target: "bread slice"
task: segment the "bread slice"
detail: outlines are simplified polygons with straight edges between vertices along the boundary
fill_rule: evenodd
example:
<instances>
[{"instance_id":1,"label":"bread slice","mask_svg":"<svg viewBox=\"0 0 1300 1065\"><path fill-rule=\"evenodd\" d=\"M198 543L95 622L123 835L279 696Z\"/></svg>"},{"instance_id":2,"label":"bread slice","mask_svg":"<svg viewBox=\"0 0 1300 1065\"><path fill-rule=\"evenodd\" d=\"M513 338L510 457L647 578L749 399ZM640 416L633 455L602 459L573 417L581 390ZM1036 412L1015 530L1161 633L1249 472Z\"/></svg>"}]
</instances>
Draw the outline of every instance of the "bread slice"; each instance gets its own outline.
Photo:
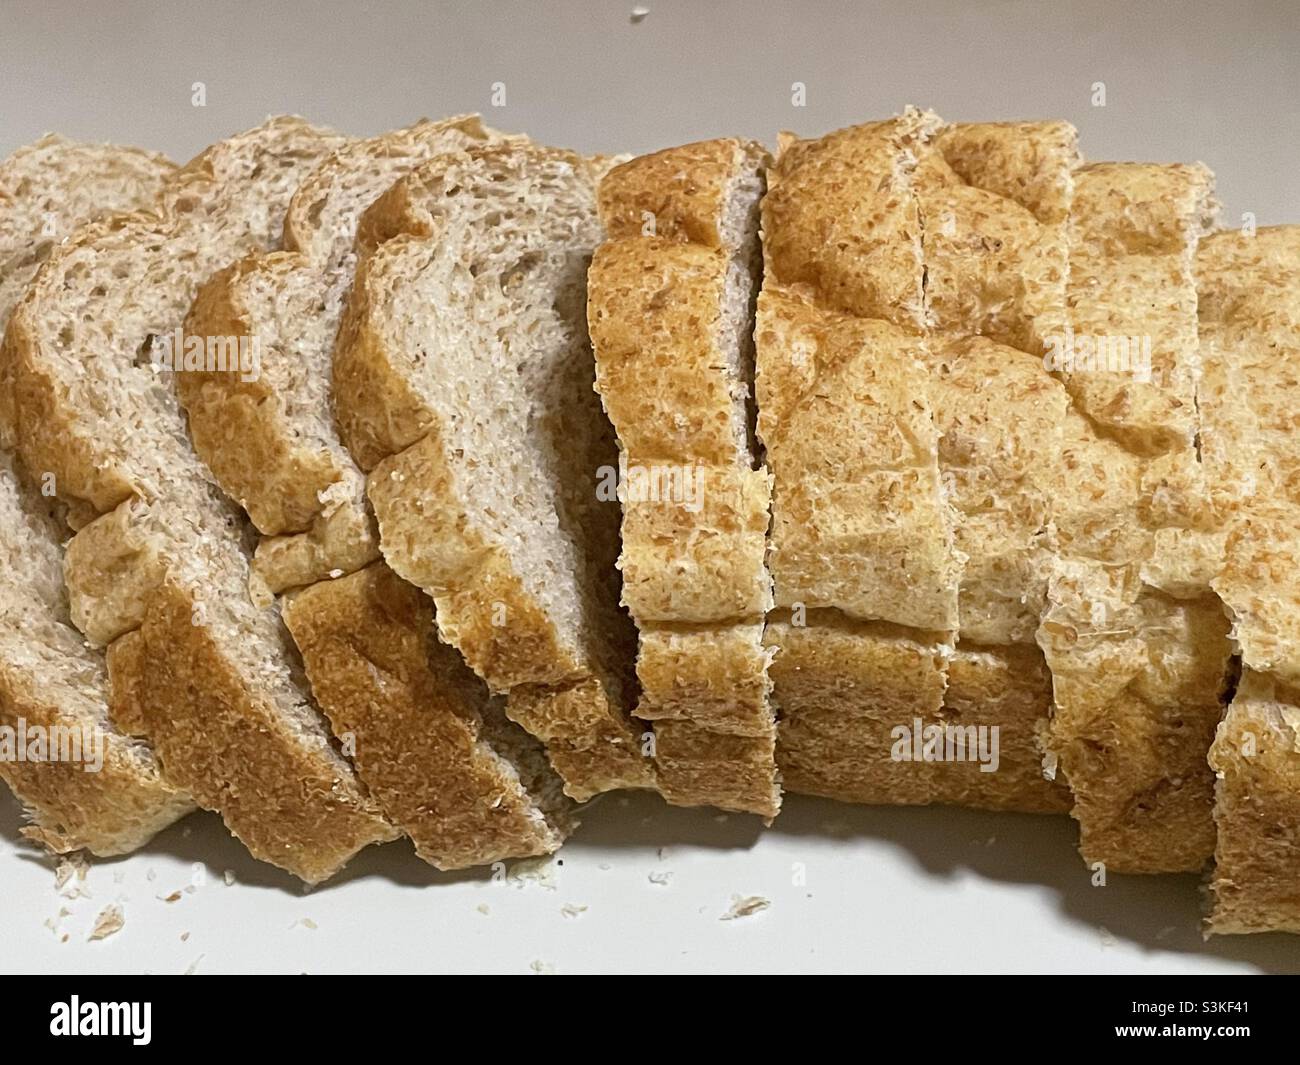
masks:
<instances>
[{"instance_id":1,"label":"bread slice","mask_svg":"<svg viewBox=\"0 0 1300 1065\"><path fill-rule=\"evenodd\" d=\"M640 628L638 717L655 722L655 756L661 792L670 803L708 805L774 817L781 801L775 766L776 727L767 672L771 651L763 645L764 616L773 603L765 558L771 476L756 460L752 443L752 318L759 271L758 210L768 153L755 142L716 140L673 148L633 160L611 170L599 185L600 217L609 238L596 252L588 279L588 318L596 359L597 388L620 440L623 601Z\"/></svg>"},{"instance_id":2,"label":"bread slice","mask_svg":"<svg viewBox=\"0 0 1300 1065\"><path fill-rule=\"evenodd\" d=\"M1078 159L1075 129L1063 122L949 124L924 144L913 180L919 205L926 311L933 337L925 352L937 428L939 469L956 516L955 549L964 558L958 593L959 635L947 667L947 688L935 726L953 726L997 746L997 759L940 762L930 770L930 801L1030 812L1065 812L1070 800L1063 779L1044 778L1041 739L1052 711L1051 677L1035 639L1053 558L1051 511L1060 487L1061 428L1070 405L1064 387L1043 370L1044 339L1064 320L1068 247L1065 233L1072 193L1071 172Z\"/></svg>"},{"instance_id":3,"label":"bread slice","mask_svg":"<svg viewBox=\"0 0 1300 1065\"><path fill-rule=\"evenodd\" d=\"M1085 166L1076 173L1071 233L1067 350L1052 365L1071 395L1072 416L1064 423L1062 481L1054 509L1058 556L1039 637L1053 676L1056 703L1049 743L1072 787L1084 858L1121 873L1198 871L1214 853L1213 777L1205 758L1221 713L1231 651L1223 608L1208 586L1218 542L1197 447L1196 379L1199 369L1192 256L1213 212L1212 176L1201 166L1104 163ZM1110 337L1131 338L1125 350Z\"/></svg>"},{"instance_id":4,"label":"bread slice","mask_svg":"<svg viewBox=\"0 0 1300 1065\"><path fill-rule=\"evenodd\" d=\"M359 244L367 253L358 268L335 354L333 386L341 439L369 476L367 490L379 523L384 558L395 571L433 596L440 631L494 691L508 693L507 714L544 742L570 796L581 800L611 788L653 786L653 773L632 718L635 630L618 606L618 507L597 497L599 481L618 461L613 434L593 390L594 370L585 324L586 272L601 231L596 214L596 186L608 163L529 144L448 153L410 172L370 208L360 225Z\"/></svg>"},{"instance_id":5,"label":"bread slice","mask_svg":"<svg viewBox=\"0 0 1300 1065\"><path fill-rule=\"evenodd\" d=\"M103 654L89 646L71 624L62 576L64 528L57 514L57 501L45 495L16 468L10 451L0 446L0 664L0 747L0 774L26 810L30 824L22 832L55 853L84 849L102 857L130 852L194 808L189 798L164 781L148 747L116 729L110 719L108 680ZM13 307L61 237L101 211L128 210L151 201L175 168L164 157L131 148L80 143L49 135L0 161L0 332ZM0 404L12 397L11 381L0 381Z\"/></svg>"},{"instance_id":6,"label":"bread slice","mask_svg":"<svg viewBox=\"0 0 1300 1065\"><path fill-rule=\"evenodd\" d=\"M938 432L930 399L919 207L913 182L917 153L940 124L934 115L910 109L898 118L845 129L808 142L783 135L762 208L765 268L756 329L758 432L774 477L771 564L777 609L767 624L766 642L778 652L770 670L781 721L777 756L786 789L856 802L929 802L932 763L895 758L897 729L935 720L942 710L946 668L957 623L960 558L953 543L955 515L943 496L938 461Z\"/></svg>"},{"instance_id":7,"label":"bread slice","mask_svg":"<svg viewBox=\"0 0 1300 1065\"><path fill-rule=\"evenodd\" d=\"M1216 234L1201 242L1196 261L1202 365L1197 404L1201 417L1200 443L1216 513L1228 533L1223 567L1213 584L1231 615L1233 643L1240 656L1241 678L1209 754L1218 778L1215 795L1216 847L1208 930L1217 933L1300 931L1300 902L1296 890L1300 835L1300 531L1300 452L1295 425L1295 381L1300 359L1300 225Z\"/></svg>"},{"instance_id":8,"label":"bread slice","mask_svg":"<svg viewBox=\"0 0 1300 1065\"><path fill-rule=\"evenodd\" d=\"M3 350L17 387L16 438L28 469L52 475L60 498L74 507L80 528L68 547L65 571L73 620L92 642L107 645L113 697L129 726L147 735L168 780L219 814L252 853L312 882L328 877L361 847L396 834L358 784L346 759L336 751L308 696L297 660L276 612L255 606L249 595L249 536L242 513L220 492L190 443L171 377L186 370L179 356L168 358L166 338L174 337L199 284L221 267L248 252L275 246L291 191L341 139L293 118L280 118L213 146L176 174L149 212L113 216L82 227L54 251L11 319ZM200 363L214 352L173 341L172 349Z\"/></svg>"},{"instance_id":9,"label":"bread slice","mask_svg":"<svg viewBox=\"0 0 1300 1065\"><path fill-rule=\"evenodd\" d=\"M330 362L342 306L355 267L354 239L361 212L410 167L440 152L501 139L472 116L429 122L348 143L328 156L295 192L286 216L286 250L245 257L204 284L185 322L188 335L259 337L260 373L254 377L235 370L180 374L177 383L196 449L228 493L243 504L261 533L253 568L272 592L300 586L283 604L284 619L302 654L315 698L351 755L359 777L389 818L412 838L419 855L443 870L554 851L571 827L571 819L539 746L505 719L502 708L454 651L436 642L432 604L378 561L378 538L364 500L364 478L337 438L329 401Z\"/></svg>"}]
</instances>

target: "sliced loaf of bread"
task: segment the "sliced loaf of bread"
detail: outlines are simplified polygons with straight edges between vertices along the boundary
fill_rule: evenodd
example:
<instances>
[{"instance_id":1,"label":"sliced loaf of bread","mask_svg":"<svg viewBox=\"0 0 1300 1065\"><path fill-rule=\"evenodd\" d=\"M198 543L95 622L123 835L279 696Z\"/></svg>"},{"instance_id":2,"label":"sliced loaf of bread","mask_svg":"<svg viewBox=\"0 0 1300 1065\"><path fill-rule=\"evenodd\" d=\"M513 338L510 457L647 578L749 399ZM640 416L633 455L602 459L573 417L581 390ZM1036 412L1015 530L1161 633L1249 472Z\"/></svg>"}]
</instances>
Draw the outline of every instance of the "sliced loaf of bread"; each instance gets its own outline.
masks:
<instances>
[{"instance_id":1,"label":"sliced loaf of bread","mask_svg":"<svg viewBox=\"0 0 1300 1065\"><path fill-rule=\"evenodd\" d=\"M253 567L272 592L293 588L282 605L286 623L301 652L314 695L353 761L361 780L389 818L411 838L419 855L444 870L556 850L572 825L565 803L538 744L505 719L503 709L453 650L437 643L431 602L378 561L378 538L364 500L364 477L336 437L329 395L332 347L355 263L354 239L361 212L408 169L438 153L501 139L472 116L414 125L338 148L307 177L289 203L285 226L287 250L250 256L214 276L201 290L186 320L186 334L255 336L259 342L259 374L243 375L238 367L183 374L176 379L196 449L228 493L243 504L262 534Z\"/></svg>"},{"instance_id":2,"label":"sliced loaf of bread","mask_svg":"<svg viewBox=\"0 0 1300 1065\"><path fill-rule=\"evenodd\" d=\"M1057 554L1038 638L1053 675L1055 709L1048 743L1072 789L1084 858L1115 872L1198 872L1214 853L1213 774L1205 758L1222 713L1231 652L1223 606L1209 588L1221 544L1198 449L1196 386L1199 364L1193 259L1198 239L1213 216L1212 176L1201 166L1098 163L1077 170L1071 215L1067 318L1057 344L1044 356L1071 396L1071 413L1063 425L1060 486L1053 509Z\"/></svg>"},{"instance_id":3,"label":"sliced loaf of bread","mask_svg":"<svg viewBox=\"0 0 1300 1065\"><path fill-rule=\"evenodd\" d=\"M642 749L641 729L633 723L635 628L618 606L618 505L597 497L603 474L617 467L617 445L594 390L594 368L585 322L587 268L601 235L595 190L608 162L529 145L479 147L438 157L398 181L364 216L359 233L360 261L335 352L333 386L341 439L369 477L367 490L378 520L384 557L396 572L434 597L439 629L494 691L508 693L508 715L544 742L569 795L580 800L613 788L653 786L653 768Z\"/></svg>"},{"instance_id":4,"label":"sliced loaf of bread","mask_svg":"<svg viewBox=\"0 0 1300 1065\"><path fill-rule=\"evenodd\" d=\"M632 160L608 172L599 188L600 217L609 239L596 251L588 281L588 321L596 358L597 387L620 441L623 601L640 628L638 717L655 722L655 758L661 792L670 803L710 806L774 817L781 802L775 764L776 725L767 673L771 652L763 643L764 618L772 603L771 581L765 564L771 477L755 459L753 441L753 306L759 279L758 210L768 153L754 142L715 140L674 148Z\"/></svg>"},{"instance_id":5,"label":"sliced loaf of bread","mask_svg":"<svg viewBox=\"0 0 1300 1065\"><path fill-rule=\"evenodd\" d=\"M1300 902L1295 887L1300 871L1300 516L1300 439L1295 420L1297 382L1300 371L1300 225L1215 234L1200 243L1196 262L1202 370L1199 383L1200 443L1215 511L1227 535L1224 564L1213 585L1231 615L1233 645L1240 657L1241 677L1209 754L1217 776L1214 815L1217 832L1208 929L1215 933L1300 932Z\"/></svg>"},{"instance_id":6,"label":"sliced loaf of bread","mask_svg":"<svg viewBox=\"0 0 1300 1065\"><path fill-rule=\"evenodd\" d=\"M242 513L220 491L190 443L172 378L240 350L238 336L194 344L179 331L199 284L235 258L277 246L286 204L298 184L342 140L296 118L279 118L211 147L169 180L149 212L112 216L82 227L55 250L11 318L3 350L17 389L15 438L29 471L49 476L80 528L68 547L65 571L74 623L96 644L107 644L114 703L123 725L147 735L168 780L220 815L251 852L312 883L329 876L361 847L396 835L335 747L308 696L302 669L277 613L254 604L249 593L251 538Z\"/></svg>"},{"instance_id":7,"label":"sliced loaf of bread","mask_svg":"<svg viewBox=\"0 0 1300 1065\"><path fill-rule=\"evenodd\" d=\"M56 500L17 468L10 450L0 447L0 684L0 775L23 805L30 822L23 834L58 853L84 849L102 857L133 851L194 807L188 797L165 782L147 745L115 728L110 716L108 675L103 653L88 645L71 623L62 573L65 531ZM101 212L129 210L152 202L175 168L163 157L131 148L75 142L50 135L0 161L0 332L14 306L60 239ZM0 404L12 405L12 378L0 379Z\"/></svg>"}]
</instances>

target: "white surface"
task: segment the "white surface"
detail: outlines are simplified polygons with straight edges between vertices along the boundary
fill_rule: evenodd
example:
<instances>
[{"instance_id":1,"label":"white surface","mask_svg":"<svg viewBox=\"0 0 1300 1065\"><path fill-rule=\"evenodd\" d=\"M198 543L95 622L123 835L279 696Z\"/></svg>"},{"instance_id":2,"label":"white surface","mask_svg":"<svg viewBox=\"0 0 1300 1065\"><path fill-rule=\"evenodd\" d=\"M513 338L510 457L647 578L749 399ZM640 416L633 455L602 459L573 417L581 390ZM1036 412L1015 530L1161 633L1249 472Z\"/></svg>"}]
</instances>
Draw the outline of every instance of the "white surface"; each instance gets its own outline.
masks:
<instances>
[{"instance_id":1,"label":"white surface","mask_svg":"<svg viewBox=\"0 0 1300 1065\"><path fill-rule=\"evenodd\" d=\"M249 858L211 815L196 815L135 857L93 865L82 885L90 897L64 898L56 892L52 861L14 846L18 811L7 799L0 806L0 970L27 972L532 972L536 966L557 972L1033 972L1134 973L1300 971L1300 940L1282 935L1202 941L1198 931L1198 883L1196 877L1111 877L1107 887L1093 887L1074 849L1074 829L1069 819L994 815L962 810L857 808L797 798L759 839L756 819L668 808L652 796L601 799L545 873L493 882L488 875L444 876L424 867L403 843L365 851L337 881L307 893L288 876ZM109 939L86 942L97 915L113 902L122 904L126 927ZM736 895L769 898L770 908L750 916L722 922ZM588 908L566 917L565 906Z\"/></svg>"},{"instance_id":2,"label":"white surface","mask_svg":"<svg viewBox=\"0 0 1300 1065\"><path fill-rule=\"evenodd\" d=\"M630 2L237 4L192 0L57 4L0 2L0 153L54 129L72 136L140 143L184 159L215 139L289 109L357 135L453 111L482 110L491 124L583 150L644 151L705 136L740 133L771 141L780 127L810 134L893 112L912 101L959 120L1061 117L1076 123L1089 158L1201 159L1216 169L1229 223L1252 210L1261 224L1300 220L1300 28L1295 3L1174 4L997 2L752 4L649 1L647 19L633 26ZM644 797L603 799L553 869L554 887L435 875L399 843L364 853L338 882L311 893L245 855L210 815L196 816L132 859L94 865L78 899L56 895L51 862L17 845L18 811L0 797L0 969L11 971L531 971L533 963L562 972L859 970L1091 972L1300 971L1300 936L1200 941L1197 878L1119 878L1095 889L1075 852L1069 820L986 815L962 810L863 810L792 798L774 828L760 835L754 820L670 809ZM98 912L121 900L127 926L104 942L84 942ZM733 894L770 897L766 912L723 923ZM808 107L791 107L791 82L806 83ZM191 84L206 82L208 106L191 107ZM489 106L495 81L506 83L508 107ZM1107 107L1091 107L1092 85L1106 82ZM791 883L801 862L807 885Z\"/></svg>"}]
</instances>

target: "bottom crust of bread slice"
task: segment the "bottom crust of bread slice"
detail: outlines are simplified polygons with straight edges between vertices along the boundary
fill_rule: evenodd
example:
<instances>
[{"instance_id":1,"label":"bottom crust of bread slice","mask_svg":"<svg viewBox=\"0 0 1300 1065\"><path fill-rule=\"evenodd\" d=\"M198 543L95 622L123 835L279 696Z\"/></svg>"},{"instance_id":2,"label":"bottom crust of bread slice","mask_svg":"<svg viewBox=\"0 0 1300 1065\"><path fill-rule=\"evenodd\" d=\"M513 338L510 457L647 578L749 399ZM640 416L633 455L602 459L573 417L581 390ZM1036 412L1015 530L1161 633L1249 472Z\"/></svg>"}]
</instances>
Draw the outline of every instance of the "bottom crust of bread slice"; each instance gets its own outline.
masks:
<instances>
[{"instance_id":1,"label":"bottom crust of bread slice","mask_svg":"<svg viewBox=\"0 0 1300 1065\"><path fill-rule=\"evenodd\" d=\"M111 719L108 675L103 653L89 646L71 622L62 578L64 527L57 502L21 475L8 451L0 450L0 709L0 774L25 808L30 822L23 834L58 853L84 849L101 856L123 854L146 844L156 833L194 808L191 800L164 780L148 746L118 731ZM0 328L54 246L81 223L103 211L127 210L152 201L175 167L162 157L131 148L78 143L51 135L14 153L0 164ZM9 407L0 425L12 425L12 378L0 363L0 408Z\"/></svg>"},{"instance_id":2,"label":"bottom crust of bread slice","mask_svg":"<svg viewBox=\"0 0 1300 1065\"><path fill-rule=\"evenodd\" d=\"M596 356L597 387L620 440L618 487L623 510L623 599L640 629L638 717L654 722L659 788L670 803L707 805L774 818L781 802L775 758L776 728L768 670L772 652L763 643L764 618L773 601L765 563L771 484L753 446L753 310L759 271L758 211L768 153L753 141L717 140L678 147L635 159L610 170L600 185L600 215L609 239L596 251L588 281L588 320Z\"/></svg>"},{"instance_id":3,"label":"bottom crust of bread slice","mask_svg":"<svg viewBox=\"0 0 1300 1065\"><path fill-rule=\"evenodd\" d=\"M517 144L444 155L413 170L370 208L360 225L359 246L364 250L334 356L334 393L342 440L368 474L367 490L379 523L383 555L392 569L433 596L439 630L495 692L506 693L508 716L543 741L569 796L581 800L618 787L653 787L653 766L642 750L642 731L632 720L635 630L618 605L618 507L596 495L600 477L618 461L613 435L593 390L594 370L584 315L588 263L601 234L595 206L595 186L607 164L562 151Z\"/></svg>"}]
</instances>

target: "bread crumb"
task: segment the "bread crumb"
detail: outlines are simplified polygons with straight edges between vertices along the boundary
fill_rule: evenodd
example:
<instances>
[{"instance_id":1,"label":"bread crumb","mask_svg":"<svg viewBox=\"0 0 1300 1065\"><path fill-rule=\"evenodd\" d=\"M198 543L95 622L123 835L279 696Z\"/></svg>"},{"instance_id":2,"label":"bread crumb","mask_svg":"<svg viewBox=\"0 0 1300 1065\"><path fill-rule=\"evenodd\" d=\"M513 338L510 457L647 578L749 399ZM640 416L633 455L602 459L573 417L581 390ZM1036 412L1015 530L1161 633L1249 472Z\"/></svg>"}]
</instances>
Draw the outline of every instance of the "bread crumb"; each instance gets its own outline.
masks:
<instances>
[{"instance_id":1,"label":"bread crumb","mask_svg":"<svg viewBox=\"0 0 1300 1065\"><path fill-rule=\"evenodd\" d=\"M188 931L186 931L181 934L180 939L182 942L186 942L190 937L191 933Z\"/></svg>"},{"instance_id":2,"label":"bread crumb","mask_svg":"<svg viewBox=\"0 0 1300 1065\"><path fill-rule=\"evenodd\" d=\"M1116 940L1113 934L1103 926L1098 928L1100 942L1103 949L1110 949L1116 945Z\"/></svg>"},{"instance_id":3,"label":"bread crumb","mask_svg":"<svg viewBox=\"0 0 1300 1065\"><path fill-rule=\"evenodd\" d=\"M310 918L301 918L289 927L292 929L300 925L310 930L317 930L318 926L316 922Z\"/></svg>"},{"instance_id":4,"label":"bread crumb","mask_svg":"<svg viewBox=\"0 0 1300 1065\"><path fill-rule=\"evenodd\" d=\"M530 966L531 970L536 974L543 975L554 975L556 971L553 965L540 960L534 960Z\"/></svg>"},{"instance_id":5,"label":"bread crumb","mask_svg":"<svg viewBox=\"0 0 1300 1065\"><path fill-rule=\"evenodd\" d=\"M206 954L200 954L190 965L185 971L184 975L193 975L201 962L206 956Z\"/></svg>"},{"instance_id":6,"label":"bread crumb","mask_svg":"<svg viewBox=\"0 0 1300 1065\"><path fill-rule=\"evenodd\" d=\"M551 855L517 861L511 866L509 880L521 888L532 882L547 890L556 890L557 886L554 863Z\"/></svg>"},{"instance_id":7,"label":"bread crumb","mask_svg":"<svg viewBox=\"0 0 1300 1065\"><path fill-rule=\"evenodd\" d=\"M723 824L729 821L729 815L725 814L718 814L713 817L714 823Z\"/></svg>"},{"instance_id":8,"label":"bread crumb","mask_svg":"<svg viewBox=\"0 0 1300 1065\"><path fill-rule=\"evenodd\" d=\"M633 25L642 23L649 14L649 9L642 5L638 5L632 8L630 15L630 21Z\"/></svg>"},{"instance_id":9,"label":"bread crumb","mask_svg":"<svg viewBox=\"0 0 1300 1065\"><path fill-rule=\"evenodd\" d=\"M769 899L759 896L747 896L733 895L730 909L718 919L725 921L729 921L753 915L768 909L771 904Z\"/></svg>"},{"instance_id":10,"label":"bread crumb","mask_svg":"<svg viewBox=\"0 0 1300 1065\"><path fill-rule=\"evenodd\" d=\"M122 906L115 903L104 908L97 917L87 939L88 942L105 939L115 934L121 930L125 922Z\"/></svg>"},{"instance_id":11,"label":"bread crumb","mask_svg":"<svg viewBox=\"0 0 1300 1065\"><path fill-rule=\"evenodd\" d=\"M490 907L485 903L479 903L476 908L477 912L485 916L490 914Z\"/></svg>"},{"instance_id":12,"label":"bread crumb","mask_svg":"<svg viewBox=\"0 0 1300 1065\"><path fill-rule=\"evenodd\" d=\"M166 903L173 903L180 900L182 897L182 891L176 890L166 896L155 896Z\"/></svg>"},{"instance_id":13,"label":"bread crumb","mask_svg":"<svg viewBox=\"0 0 1300 1065\"><path fill-rule=\"evenodd\" d=\"M660 886L667 886L670 882L673 876L672 871L654 871L647 876L650 883Z\"/></svg>"},{"instance_id":14,"label":"bread crumb","mask_svg":"<svg viewBox=\"0 0 1300 1065\"><path fill-rule=\"evenodd\" d=\"M562 914L567 918L576 918L588 910L588 905L565 904L561 909Z\"/></svg>"},{"instance_id":15,"label":"bread crumb","mask_svg":"<svg viewBox=\"0 0 1300 1065\"><path fill-rule=\"evenodd\" d=\"M223 871L223 879L226 886L232 886L235 882L235 875L233 870L228 869Z\"/></svg>"}]
</instances>

